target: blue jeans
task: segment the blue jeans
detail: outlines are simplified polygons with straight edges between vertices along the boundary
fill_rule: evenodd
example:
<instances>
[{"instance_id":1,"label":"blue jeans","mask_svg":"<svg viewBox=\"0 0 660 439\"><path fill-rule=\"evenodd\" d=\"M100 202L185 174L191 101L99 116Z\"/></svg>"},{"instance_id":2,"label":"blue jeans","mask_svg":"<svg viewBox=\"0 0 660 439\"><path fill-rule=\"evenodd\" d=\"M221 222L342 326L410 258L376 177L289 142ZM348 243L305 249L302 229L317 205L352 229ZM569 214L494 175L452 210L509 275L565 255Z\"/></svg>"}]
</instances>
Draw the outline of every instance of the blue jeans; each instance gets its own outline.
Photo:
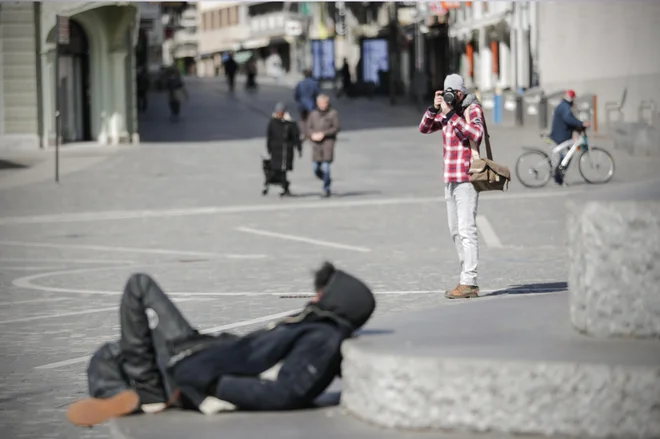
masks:
<instances>
[{"instance_id":1,"label":"blue jeans","mask_svg":"<svg viewBox=\"0 0 660 439\"><path fill-rule=\"evenodd\" d=\"M314 173L318 178L323 180L324 186L324 190L330 190L331 179L330 168L331 162L314 162Z\"/></svg>"}]
</instances>

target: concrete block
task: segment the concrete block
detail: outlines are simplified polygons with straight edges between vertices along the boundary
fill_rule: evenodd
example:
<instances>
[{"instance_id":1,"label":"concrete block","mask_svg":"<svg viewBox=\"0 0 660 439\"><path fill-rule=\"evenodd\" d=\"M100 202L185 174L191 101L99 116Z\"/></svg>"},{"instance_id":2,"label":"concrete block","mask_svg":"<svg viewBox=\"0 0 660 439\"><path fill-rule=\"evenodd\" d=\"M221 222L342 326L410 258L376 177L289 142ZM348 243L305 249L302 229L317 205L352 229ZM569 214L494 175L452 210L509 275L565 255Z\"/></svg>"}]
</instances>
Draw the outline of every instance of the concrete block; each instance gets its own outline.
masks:
<instances>
[{"instance_id":1,"label":"concrete block","mask_svg":"<svg viewBox=\"0 0 660 439\"><path fill-rule=\"evenodd\" d=\"M660 337L660 182L651 182L620 189L609 189L599 193L576 197L568 202L569 275L570 309L571 322L578 330L594 336Z\"/></svg>"},{"instance_id":2,"label":"concrete block","mask_svg":"<svg viewBox=\"0 0 660 439\"><path fill-rule=\"evenodd\" d=\"M572 331L568 322L568 301L567 292L512 299L479 299L480 303L444 307L400 317L398 321L376 322L370 327L394 332L388 335L364 336L344 343L342 406L361 419L384 427L410 429L493 431L511 434L533 434L587 438L660 438L660 340L597 340Z\"/></svg>"}]
</instances>

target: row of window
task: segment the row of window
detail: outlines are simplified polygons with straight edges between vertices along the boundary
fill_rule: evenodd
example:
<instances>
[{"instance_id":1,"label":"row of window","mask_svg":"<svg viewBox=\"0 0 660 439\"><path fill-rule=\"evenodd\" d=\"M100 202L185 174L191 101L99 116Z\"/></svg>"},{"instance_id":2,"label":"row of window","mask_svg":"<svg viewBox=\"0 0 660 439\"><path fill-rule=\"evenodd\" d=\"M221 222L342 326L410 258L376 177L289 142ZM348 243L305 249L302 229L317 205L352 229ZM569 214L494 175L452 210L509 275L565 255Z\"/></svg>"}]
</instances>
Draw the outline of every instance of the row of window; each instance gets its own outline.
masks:
<instances>
[{"instance_id":1,"label":"row of window","mask_svg":"<svg viewBox=\"0 0 660 439\"><path fill-rule=\"evenodd\" d=\"M239 6L231 6L202 12L201 22L202 20L202 30L212 30L239 25Z\"/></svg>"}]
</instances>

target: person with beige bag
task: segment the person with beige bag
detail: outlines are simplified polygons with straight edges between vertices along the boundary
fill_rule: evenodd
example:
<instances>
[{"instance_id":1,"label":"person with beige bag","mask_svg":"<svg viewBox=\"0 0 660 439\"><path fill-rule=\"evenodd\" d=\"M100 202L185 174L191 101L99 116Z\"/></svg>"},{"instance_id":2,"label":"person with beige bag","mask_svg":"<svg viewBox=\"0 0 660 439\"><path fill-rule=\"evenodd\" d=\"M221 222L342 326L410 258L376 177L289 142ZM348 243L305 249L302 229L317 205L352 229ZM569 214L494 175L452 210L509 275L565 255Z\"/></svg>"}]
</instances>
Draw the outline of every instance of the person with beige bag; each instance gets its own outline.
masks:
<instances>
[{"instance_id":1,"label":"person with beige bag","mask_svg":"<svg viewBox=\"0 0 660 439\"><path fill-rule=\"evenodd\" d=\"M477 276L479 253L478 232L476 222L479 194L483 190L504 190L510 178L508 169L493 162L483 111L480 103L473 94L468 94L462 76L452 73L445 78L444 90L436 92L433 106L429 107L423 117L419 127L420 133L429 134L441 130L444 144L443 150L445 194L447 206L449 231L457 250L461 267L461 272L458 285L445 293L445 297L452 299L478 297L479 291ZM479 153L480 143L486 138L488 159L481 159Z\"/></svg>"}]
</instances>

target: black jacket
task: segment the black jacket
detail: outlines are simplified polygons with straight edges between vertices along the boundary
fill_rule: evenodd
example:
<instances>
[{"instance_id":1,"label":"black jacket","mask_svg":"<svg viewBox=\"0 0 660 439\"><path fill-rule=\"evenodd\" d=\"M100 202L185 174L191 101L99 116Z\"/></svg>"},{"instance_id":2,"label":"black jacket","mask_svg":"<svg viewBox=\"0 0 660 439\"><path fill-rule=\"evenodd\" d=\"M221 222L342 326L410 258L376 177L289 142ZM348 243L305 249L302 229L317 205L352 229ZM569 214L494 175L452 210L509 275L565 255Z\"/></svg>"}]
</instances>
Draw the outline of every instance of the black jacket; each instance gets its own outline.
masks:
<instances>
[{"instance_id":1,"label":"black jacket","mask_svg":"<svg viewBox=\"0 0 660 439\"><path fill-rule=\"evenodd\" d=\"M268 124L267 133L267 150L271 158L271 169L276 170L289 171L293 170L294 152L294 147L300 154L302 147L299 128L297 124L288 113L285 113L284 119L280 119L273 116Z\"/></svg>"},{"instance_id":2,"label":"black jacket","mask_svg":"<svg viewBox=\"0 0 660 439\"><path fill-rule=\"evenodd\" d=\"M375 299L368 287L356 278L337 269L324 289L322 299L316 304L310 303L301 313L278 322L270 328L252 333L244 337L209 344L203 343L172 359L170 368L174 381L184 389L193 389L189 396L194 405L198 405L207 394L231 403L241 409L252 410L276 410L302 408L310 405L331 383L341 370L341 343L369 319L375 308ZM257 376L281 362L282 366L275 381L262 380Z\"/></svg>"}]
</instances>

